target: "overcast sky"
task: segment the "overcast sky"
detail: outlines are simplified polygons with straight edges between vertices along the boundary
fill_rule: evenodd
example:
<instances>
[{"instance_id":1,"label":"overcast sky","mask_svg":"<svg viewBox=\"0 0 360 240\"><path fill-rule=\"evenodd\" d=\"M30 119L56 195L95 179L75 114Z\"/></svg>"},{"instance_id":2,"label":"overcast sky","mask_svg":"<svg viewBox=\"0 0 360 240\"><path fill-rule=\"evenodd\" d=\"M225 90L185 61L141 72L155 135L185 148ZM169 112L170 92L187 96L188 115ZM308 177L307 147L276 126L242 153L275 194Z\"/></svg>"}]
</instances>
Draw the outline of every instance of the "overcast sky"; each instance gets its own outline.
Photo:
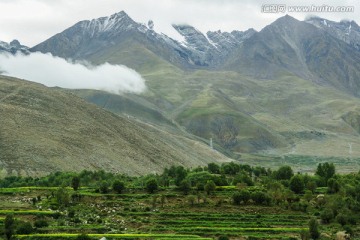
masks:
<instances>
[{"instance_id":1,"label":"overcast sky","mask_svg":"<svg viewBox=\"0 0 360 240\"><path fill-rule=\"evenodd\" d=\"M18 39L23 44L31 47L66 29L81 20L96 18L109 15L123 10L129 14L135 21L145 23L150 19L154 21L156 31L165 33L171 36L175 34L171 26L172 23L187 23L204 32L208 30L220 30L224 31L239 30L245 30L252 27L259 31L265 26L284 14L288 14L302 21L310 14L338 21L345 19L354 20L360 24L360 1L354 0L337 1L333 0L304 0L300 1L270 0L158 0L0 0L0 40L8 42L14 39ZM270 3L285 4L289 6L319 6L323 5L334 6L354 6L354 12L346 13L328 13L324 12L314 13L307 13L303 12L293 13L288 12L282 13L262 13L261 6Z\"/></svg>"}]
</instances>

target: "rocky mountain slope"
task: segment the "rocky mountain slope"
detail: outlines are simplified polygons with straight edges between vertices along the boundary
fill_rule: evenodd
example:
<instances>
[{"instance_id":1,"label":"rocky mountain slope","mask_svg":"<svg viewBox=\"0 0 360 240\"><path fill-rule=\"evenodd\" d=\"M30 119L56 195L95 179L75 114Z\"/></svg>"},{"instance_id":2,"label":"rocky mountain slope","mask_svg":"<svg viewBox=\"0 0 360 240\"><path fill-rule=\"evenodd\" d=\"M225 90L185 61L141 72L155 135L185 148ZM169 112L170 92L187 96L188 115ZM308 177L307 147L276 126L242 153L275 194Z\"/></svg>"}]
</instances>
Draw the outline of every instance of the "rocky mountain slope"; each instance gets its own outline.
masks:
<instances>
[{"instance_id":1,"label":"rocky mountain slope","mask_svg":"<svg viewBox=\"0 0 360 240\"><path fill-rule=\"evenodd\" d=\"M125 12L121 11L108 17L104 17L91 20L82 21L32 48L31 51L50 52L54 55L65 58L82 59L87 59L96 62L101 56L118 53L116 62L140 68L144 62L143 58L148 58L153 59L155 54L156 61L167 61L176 66L187 69L197 67L211 67L220 63L230 52L233 48L238 46L242 41L252 36L256 31L252 29L244 32L238 31L234 31L230 33L224 32L209 32L205 35L193 27L188 25L172 25L183 38L183 41L176 40L169 37L164 34L160 34L154 31L152 24L148 25L138 23L131 19ZM143 48L145 51L140 55L136 52L136 48ZM124 48L128 48L127 52L120 52Z\"/></svg>"},{"instance_id":2,"label":"rocky mountain slope","mask_svg":"<svg viewBox=\"0 0 360 240\"><path fill-rule=\"evenodd\" d=\"M316 17L312 17L308 19L307 18L306 22L311 24L323 30L324 30L334 37L343 41L360 51L360 29L359 25L355 22L353 21L349 21L345 20L340 22L336 22L328 20L323 18Z\"/></svg>"},{"instance_id":3,"label":"rocky mountain slope","mask_svg":"<svg viewBox=\"0 0 360 240\"><path fill-rule=\"evenodd\" d=\"M206 145L185 136L176 135L156 129L151 126L139 122L132 118L123 118L102 109L60 89L51 89L38 84L12 78L0 76L0 175L15 174L34 176L42 175L56 171L79 171L83 169L92 170L102 169L114 172L127 173L133 175L161 171L164 167L172 165L196 166L214 162L226 161L228 159L217 152L212 150Z\"/></svg>"}]
</instances>

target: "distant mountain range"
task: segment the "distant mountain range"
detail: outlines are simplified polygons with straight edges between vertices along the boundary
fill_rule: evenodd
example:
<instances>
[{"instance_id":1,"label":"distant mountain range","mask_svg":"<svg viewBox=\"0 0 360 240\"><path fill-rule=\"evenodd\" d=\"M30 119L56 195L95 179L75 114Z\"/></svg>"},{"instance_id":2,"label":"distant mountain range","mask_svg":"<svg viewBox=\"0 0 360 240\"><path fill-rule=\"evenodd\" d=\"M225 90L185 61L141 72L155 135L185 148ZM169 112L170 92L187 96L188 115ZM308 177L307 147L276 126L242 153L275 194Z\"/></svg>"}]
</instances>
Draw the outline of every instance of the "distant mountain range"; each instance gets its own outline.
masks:
<instances>
[{"instance_id":1,"label":"distant mountain range","mask_svg":"<svg viewBox=\"0 0 360 240\"><path fill-rule=\"evenodd\" d=\"M23 45L22 46L18 40L14 40L9 43L8 43L1 41L0 42L0 53L9 53L14 54L18 52L24 53L25 54L29 53L29 47Z\"/></svg>"},{"instance_id":2,"label":"distant mountain range","mask_svg":"<svg viewBox=\"0 0 360 240\"><path fill-rule=\"evenodd\" d=\"M347 159L360 156L360 28L354 21L335 22L316 17L300 21L288 15L281 17L258 32L253 29L232 32L210 31L205 34L190 25L172 25L178 33L178 38L174 39L154 30L154 24L151 20L146 24L137 23L123 11L107 17L82 21L27 50L31 52L51 53L56 56L78 60L86 60L96 65L107 62L113 64L123 64L136 70L146 79L148 90L142 94L129 94L115 95L100 91L84 90L75 90L71 92L84 99L118 115L134 117L163 131L175 134L193 134L198 141L207 142L212 139L217 150L235 159L245 159L249 156L291 156L332 157Z\"/></svg>"}]
</instances>

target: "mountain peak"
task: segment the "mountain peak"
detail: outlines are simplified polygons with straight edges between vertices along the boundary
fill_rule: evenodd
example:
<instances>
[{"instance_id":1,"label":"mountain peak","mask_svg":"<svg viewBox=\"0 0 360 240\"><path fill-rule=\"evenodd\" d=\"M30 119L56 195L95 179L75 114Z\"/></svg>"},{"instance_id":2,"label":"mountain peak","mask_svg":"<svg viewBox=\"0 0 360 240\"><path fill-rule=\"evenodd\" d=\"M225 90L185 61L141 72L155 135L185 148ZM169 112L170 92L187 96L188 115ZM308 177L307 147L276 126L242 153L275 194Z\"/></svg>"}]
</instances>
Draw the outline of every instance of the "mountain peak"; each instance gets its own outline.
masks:
<instances>
[{"instance_id":1,"label":"mountain peak","mask_svg":"<svg viewBox=\"0 0 360 240\"><path fill-rule=\"evenodd\" d=\"M269 25L278 24L282 24L280 25L287 24L294 24L302 22L293 17L287 14L286 15L281 17L276 20L271 24Z\"/></svg>"},{"instance_id":2,"label":"mountain peak","mask_svg":"<svg viewBox=\"0 0 360 240\"><path fill-rule=\"evenodd\" d=\"M88 32L92 36L93 36L99 33L108 32L116 32L122 30L128 30L133 28L137 28L139 24L137 23L129 17L127 13L123 11L119 12L111 15L112 16L102 17L95 19L80 22L84 32Z\"/></svg>"},{"instance_id":3,"label":"mountain peak","mask_svg":"<svg viewBox=\"0 0 360 240\"><path fill-rule=\"evenodd\" d=\"M345 20L338 22L333 21L318 17L312 17L305 20L306 22L315 26L316 27L325 31L334 37L340 40L345 42L358 50L360 50L360 27L355 21Z\"/></svg>"}]
</instances>

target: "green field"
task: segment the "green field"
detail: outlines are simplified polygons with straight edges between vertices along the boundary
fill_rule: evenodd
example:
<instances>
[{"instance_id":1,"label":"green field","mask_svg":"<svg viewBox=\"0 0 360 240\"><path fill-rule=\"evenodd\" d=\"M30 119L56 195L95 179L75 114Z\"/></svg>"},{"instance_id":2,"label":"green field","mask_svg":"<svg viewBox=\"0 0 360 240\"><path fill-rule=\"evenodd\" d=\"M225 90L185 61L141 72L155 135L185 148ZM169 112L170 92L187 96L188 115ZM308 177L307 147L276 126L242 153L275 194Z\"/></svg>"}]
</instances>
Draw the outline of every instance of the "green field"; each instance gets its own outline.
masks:
<instances>
[{"instance_id":1,"label":"green field","mask_svg":"<svg viewBox=\"0 0 360 240\"><path fill-rule=\"evenodd\" d=\"M243 239L294 239L305 238L309 232L309 221L315 218L320 225L316 228L323 234L319 239L332 239L337 231L350 231L354 237L360 236L360 230L357 223L360 219L356 212L359 206L360 197L357 184L360 179L359 173L336 175L334 165L326 163L315 175L294 174L291 168L285 166L273 172L264 168L228 163L220 166L208 164L208 168L187 169L180 167L173 167L164 171L162 175L148 175L140 177L131 177L113 174L102 171L96 172L84 171L78 174L72 173L56 173L39 179L10 177L0 180L0 236L3 236L7 219L13 217L16 224L14 228L15 239L78 239L85 234L88 239L99 239L103 237L110 239ZM85 185L74 191L74 178ZM119 193L114 186L117 181L125 183ZM303 184L301 190L297 190L299 185L294 180L299 178ZM182 174L183 181L176 186L177 179ZM151 190L151 182L156 183L156 189ZM62 187L53 186L62 181ZM234 196L243 196L238 202ZM325 174L330 174L326 181Z\"/></svg>"}]
</instances>

